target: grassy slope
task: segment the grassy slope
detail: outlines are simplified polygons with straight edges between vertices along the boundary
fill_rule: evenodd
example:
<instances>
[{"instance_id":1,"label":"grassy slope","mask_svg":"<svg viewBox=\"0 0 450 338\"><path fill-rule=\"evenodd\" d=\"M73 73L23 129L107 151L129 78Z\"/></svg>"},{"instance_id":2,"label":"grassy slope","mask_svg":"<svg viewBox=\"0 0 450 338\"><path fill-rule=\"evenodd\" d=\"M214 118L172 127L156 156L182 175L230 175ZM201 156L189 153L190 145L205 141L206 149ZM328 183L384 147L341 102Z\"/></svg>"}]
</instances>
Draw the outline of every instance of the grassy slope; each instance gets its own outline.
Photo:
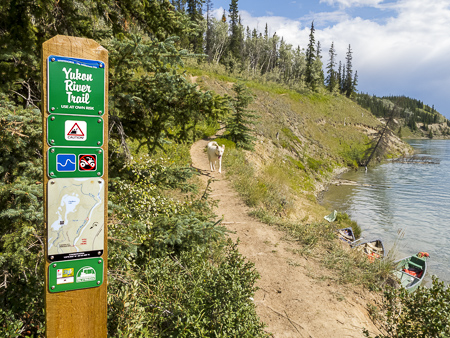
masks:
<instances>
[{"instance_id":1,"label":"grassy slope","mask_svg":"<svg viewBox=\"0 0 450 338\"><path fill-rule=\"evenodd\" d=\"M278 85L246 81L254 97L254 102L248 107L260 117L255 129L257 140L254 151L245 153L245 159L234 156L223 157L228 163L229 174L233 161L246 161L251 165L244 174L242 167L230 173L245 176L237 185L250 207L267 211L271 214L284 217L289 216L297 220L316 221L322 218L328 211L323 209L316 201L317 194L334 175L349 165L355 167L368 147L369 141L381 124L372 114L347 98L340 95L332 95L326 92L301 94ZM195 81L204 89L214 90L217 94L233 96L232 86L236 79L196 69L189 69L189 73L196 76ZM409 151L399 139L392 138L391 156L399 155L403 152ZM249 185L249 180L253 180L252 188Z\"/></svg>"},{"instance_id":2,"label":"grassy slope","mask_svg":"<svg viewBox=\"0 0 450 338\"><path fill-rule=\"evenodd\" d=\"M314 256L322 267L336 267L326 272L327 278L335 279L340 283L362 284L370 288L378 289L387 279L391 268L389 261L381 261L371 265L366 258L357 253L344 249L340 242L334 240L336 229L351 226L360 231L359 227L345 215L340 214L337 222L329 223L322 218L330 212L318 203L317 195L334 176L351 166L357 165L357 161L366 151L370 139L376 136L376 129L383 125L372 114L347 98L326 93L317 94L300 94L277 85L246 81L247 86L251 89L255 99L250 108L260 117L255 129L257 140L253 151L240 151L228 146L224 157L224 167L235 188L251 208L251 214L266 223L276 225L286 231L286 239L294 241L299 244L298 254ZM192 79L203 89L212 90L221 95L233 95L232 86L237 80L233 78L195 69L189 69ZM388 156L395 156L410 152L411 148L392 134L387 143L390 147Z\"/></svg>"}]
</instances>

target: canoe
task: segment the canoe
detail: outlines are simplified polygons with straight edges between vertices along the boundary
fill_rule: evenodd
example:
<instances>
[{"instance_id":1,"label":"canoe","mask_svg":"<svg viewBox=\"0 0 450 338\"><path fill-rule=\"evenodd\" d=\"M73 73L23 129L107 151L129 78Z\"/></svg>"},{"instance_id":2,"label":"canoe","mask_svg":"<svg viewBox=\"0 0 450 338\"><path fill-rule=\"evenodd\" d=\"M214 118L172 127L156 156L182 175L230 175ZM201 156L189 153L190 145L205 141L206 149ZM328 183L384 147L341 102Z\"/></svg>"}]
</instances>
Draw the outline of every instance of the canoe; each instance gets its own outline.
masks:
<instances>
[{"instance_id":1,"label":"canoe","mask_svg":"<svg viewBox=\"0 0 450 338\"><path fill-rule=\"evenodd\" d=\"M352 247L357 250L362 252L367 255L370 261L374 261L374 260L379 258L383 258L385 254L385 251L383 243L380 239L375 239L371 240L365 240L358 243L357 244L353 243Z\"/></svg>"},{"instance_id":2,"label":"canoe","mask_svg":"<svg viewBox=\"0 0 450 338\"><path fill-rule=\"evenodd\" d=\"M426 258L429 257L428 253L420 252L418 254L404 258L398 261L394 262L395 267L394 270L394 275L399 279L400 283L405 289L411 293L415 291L422 282L426 274L427 266Z\"/></svg>"},{"instance_id":3,"label":"canoe","mask_svg":"<svg viewBox=\"0 0 450 338\"><path fill-rule=\"evenodd\" d=\"M349 227L347 228L339 229L338 232L338 238L350 244L355 241L355 237L353 231L351 227Z\"/></svg>"}]
</instances>

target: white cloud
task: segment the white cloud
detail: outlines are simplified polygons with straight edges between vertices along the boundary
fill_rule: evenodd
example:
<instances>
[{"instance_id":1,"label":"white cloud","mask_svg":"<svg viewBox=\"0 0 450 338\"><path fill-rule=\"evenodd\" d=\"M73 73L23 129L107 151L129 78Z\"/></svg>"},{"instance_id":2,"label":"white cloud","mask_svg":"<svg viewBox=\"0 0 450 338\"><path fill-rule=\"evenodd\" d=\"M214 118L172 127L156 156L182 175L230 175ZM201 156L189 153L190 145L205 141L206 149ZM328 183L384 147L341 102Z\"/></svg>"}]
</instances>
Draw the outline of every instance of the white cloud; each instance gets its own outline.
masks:
<instances>
[{"instance_id":1,"label":"white cloud","mask_svg":"<svg viewBox=\"0 0 450 338\"><path fill-rule=\"evenodd\" d=\"M448 65L450 52L450 2L446 0L402 0L387 3L377 0L322 0L321 2L341 5L339 11L309 14L297 20L273 16L253 17L246 11L240 11L243 24L262 31L267 23L272 35L275 31L278 36L283 36L285 40L295 46L300 45L303 49L307 45L311 21L314 20L316 29L316 41L321 41L324 64L328 61L328 49L333 41L337 54L337 59L344 62L349 43L353 52L353 69L358 71L359 79L358 90L378 95L406 95L422 100L427 104L435 104L437 109L450 117L450 97L447 92L450 87L450 69ZM376 6L380 9L389 9L391 15L382 22L350 16L343 7L360 5ZM220 15L224 11L220 8Z\"/></svg>"},{"instance_id":2,"label":"white cloud","mask_svg":"<svg viewBox=\"0 0 450 338\"><path fill-rule=\"evenodd\" d=\"M266 16L254 17L248 12L244 10L240 10L241 22L245 28L247 25L251 30L255 29L259 32L263 33L267 24L270 36L276 33L278 36L283 37L287 41L292 44L296 45L295 41L300 41L299 36L302 30L302 23L298 20L294 20L283 17L277 16ZM221 19L223 12L223 8L218 8L213 11L214 18ZM226 10L226 16L228 13Z\"/></svg>"},{"instance_id":3,"label":"white cloud","mask_svg":"<svg viewBox=\"0 0 450 338\"><path fill-rule=\"evenodd\" d=\"M441 103L438 109L442 113L447 113L446 91L450 84L450 68L447 64L450 53L450 36L447 31L450 26L450 5L448 1L438 0L433 0L425 2L420 0L401 0L391 7L398 11L396 17L391 17L382 25L372 21L355 18L349 19L327 28L316 32L316 39L321 41L323 46L330 45L333 40L338 51L338 58L345 58L345 49L350 43L353 51L353 65L360 77L360 89L379 95L402 94L426 101L425 95L429 98L427 104Z\"/></svg>"},{"instance_id":4,"label":"white cloud","mask_svg":"<svg viewBox=\"0 0 450 338\"><path fill-rule=\"evenodd\" d=\"M249 12L240 10L243 25L263 32L267 22L271 35L275 32L289 43L295 46L300 45L303 49L307 46L311 21L314 20L316 29L315 39L322 44L323 63L328 62L328 51L333 41L337 54L337 59L344 62L349 43L353 52L353 69L358 71L359 79L358 90L377 95L405 95L419 99L430 105L435 104L438 111L450 117L450 97L447 93L450 87L450 69L449 65L450 45L450 2L446 0L399 0L395 2L383 3L377 0L326 0L330 4L353 5L377 5L379 9L389 9L390 17L385 17L383 22L356 17L352 17L342 8L332 12L310 14L296 20L278 16L253 17ZM223 9L216 9L216 16L221 17Z\"/></svg>"}]
</instances>

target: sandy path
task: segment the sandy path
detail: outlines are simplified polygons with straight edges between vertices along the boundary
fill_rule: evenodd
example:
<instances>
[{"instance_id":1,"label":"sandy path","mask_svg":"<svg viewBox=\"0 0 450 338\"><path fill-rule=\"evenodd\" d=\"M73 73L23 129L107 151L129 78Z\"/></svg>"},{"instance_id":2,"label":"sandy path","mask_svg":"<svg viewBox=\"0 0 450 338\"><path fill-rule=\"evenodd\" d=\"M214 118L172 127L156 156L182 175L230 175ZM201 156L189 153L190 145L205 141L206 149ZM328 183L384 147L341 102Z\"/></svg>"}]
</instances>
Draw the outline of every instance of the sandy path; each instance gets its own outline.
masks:
<instances>
[{"instance_id":1,"label":"sandy path","mask_svg":"<svg viewBox=\"0 0 450 338\"><path fill-rule=\"evenodd\" d=\"M372 331L375 329L368 318L365 308L367 303L366 296L363 292L348 291L330 281L311 278L318 265L293 253L289 249L295 249L296 244L283 240L283 233L275 228L262 223L248 216L248 209L226 179L223 167L221 175L217 172L210 173L207 157L205 150L208 140L200 140L193 145L191 149L192 166L201 171L205 185L209 177L214 177L215 181L211 185L212 190L211 197L219 201L216 214L224 217L223 225L236 233L229 236L234 240L240 239L239 250L247 259L255 263L256 268L261 277L257 284L259 288L254 298L258 315L267 325L267 331L273 333L274 337L307 337L318 338L363 337L362 328L366 327Z\"/></svg>"}]
</instances>

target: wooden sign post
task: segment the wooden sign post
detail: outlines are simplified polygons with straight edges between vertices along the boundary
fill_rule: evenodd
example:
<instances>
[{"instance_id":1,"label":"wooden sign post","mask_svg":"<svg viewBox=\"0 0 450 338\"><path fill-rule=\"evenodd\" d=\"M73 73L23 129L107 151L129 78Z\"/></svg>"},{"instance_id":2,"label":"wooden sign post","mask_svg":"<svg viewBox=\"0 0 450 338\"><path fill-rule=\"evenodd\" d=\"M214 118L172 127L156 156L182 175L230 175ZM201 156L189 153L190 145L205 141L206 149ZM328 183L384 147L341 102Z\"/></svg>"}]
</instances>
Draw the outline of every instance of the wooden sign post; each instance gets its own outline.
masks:
<instances>
[{"instance_id":1,"label":"wooden sign post","mask_svg":"<svg viewBox=\"0 0 450 338\"><path fill-rule=\"evenodd\" d=\"M44 176L44 216L46 232L45 259L45 295L46 336L50 338L107 337L107 217L108 145L108 52L94 40L58 35L42 44L42 96Z\"/></svg>"}]
</instances>

